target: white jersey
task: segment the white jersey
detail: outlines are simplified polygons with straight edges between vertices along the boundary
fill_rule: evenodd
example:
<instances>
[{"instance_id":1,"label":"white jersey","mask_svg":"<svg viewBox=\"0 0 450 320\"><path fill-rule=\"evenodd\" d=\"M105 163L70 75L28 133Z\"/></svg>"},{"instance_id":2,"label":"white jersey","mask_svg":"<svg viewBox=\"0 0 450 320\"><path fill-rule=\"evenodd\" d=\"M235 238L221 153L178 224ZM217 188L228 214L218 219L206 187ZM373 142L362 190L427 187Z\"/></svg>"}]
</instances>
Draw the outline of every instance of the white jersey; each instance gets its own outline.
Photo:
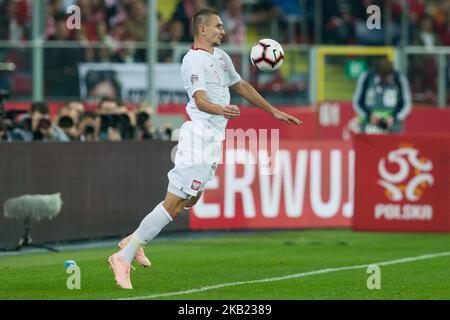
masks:
<instances>
[{"instance_id":1,"label":"white jersey","mask_svg":"<svg viewBox=\"0 0 450 320\"><path fill-rule=\"evenodd\" d=\"M183 84L189 96L189 101L186 108L187 112L194 124L204 129L216 130L222 141L225 137L225 130L228 120L221 115L215 115L200 111L197 107L193 96L196 91L201 90L206 91L208 100L213 103L225 106L230 104L230 96L229 87L241 80L240 76L236 71L230 57L221 49L215 47L212 55L205 50L192 47L183 59L181 68Z\"/></svg>"}]
</instances>

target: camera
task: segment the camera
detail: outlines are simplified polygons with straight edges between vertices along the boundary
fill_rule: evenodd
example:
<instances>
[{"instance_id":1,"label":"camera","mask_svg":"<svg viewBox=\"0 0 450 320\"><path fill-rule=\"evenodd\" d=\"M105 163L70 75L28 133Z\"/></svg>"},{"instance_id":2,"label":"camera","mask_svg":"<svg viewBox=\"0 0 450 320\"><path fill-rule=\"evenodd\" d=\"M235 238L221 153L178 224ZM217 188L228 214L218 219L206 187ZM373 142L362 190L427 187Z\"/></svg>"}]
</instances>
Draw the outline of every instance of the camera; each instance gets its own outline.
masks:
<instances>
[{"instance_id":1,"label":"camera","mask_svg":"<svg viewBox=\"0 0 450 320\"><path fill-rule=\"evenodd\" d=\"M136 115L136 119L137 127L142 128L146 127L145 126L145 124L150 118L149 114L146 112L140 112Z\"/></svg>"},{"instance_id":2,"label":"camera","mask_svg":"<svg viewBox=\"0 0 450 320\"><path fill-rule=\"evenodd\" d=\"M59 119L58 124L59 127L65 129L72 128L74 126L74 122L72 118L68 116L64 116Z\"/></svg>"},{"instance_id":3,"label":"camera","mask_svg":"<svg viewBox=\"0 0 450 320\"><path fill-rule=\"evenodd\" d=\"M90 124L89 124L84 127L84 135L91 135L95 133L96 129L94 125Z\"/></svg>"},{"instance_id":4,"label":"camera","mask_svg":"<svg viewBox=\"0 0 450 320\"><path fill-rule=\"evenodd\" d=\"M37 126L37 131L44 129L44 130L47 129L51 127L51 121L49 119L43 118L44 119L40 119Z\"/></svg>"},{"instance_id":5,"label":"camera","mask_svg":"<svg viewBox=\"0 0 450 320\"><path fill-rule=\"evenodd\" d=\"M119 131L122 138L127 139L132 138L134 134L134 129L131 124L129 116L125 114L108 114L106 115L101 115L101 132L107 132L109 127L115 129Z\"/></svg>"},{"instance_id":6,"label":"camera","mask_svg":"<svg viewBox=\"0 0 450 320\"><path fill-rule=\"evenodd\" d=\"M166 127L164 131L164 132L167 136L168 137L170 138L172 135L173 129L170 127Z\"/></svg>"},{"instance_id":7,"label":"camera","mask_svg":"<svg viewBox=\"0 0 450 320\"><path fill-rule=\"evenodd\" d=\"M105 115L101 115L101 125L102 131L107 130L108 127L115 128L119 128L122 123L122 119L121 115L117 114L107 114Z\"/></svg>"},{"instance_id":8,"label":"camera","mask_svg":"<svg viewBox=\"0 0 450 320\"><path fill-rule=\"evenodd\" d=\"M377 123L377 125L380 129L385 130L389 129L388 128L388 124L386 119L384 118L380 118Z\"/></svg>"}]
</instances>

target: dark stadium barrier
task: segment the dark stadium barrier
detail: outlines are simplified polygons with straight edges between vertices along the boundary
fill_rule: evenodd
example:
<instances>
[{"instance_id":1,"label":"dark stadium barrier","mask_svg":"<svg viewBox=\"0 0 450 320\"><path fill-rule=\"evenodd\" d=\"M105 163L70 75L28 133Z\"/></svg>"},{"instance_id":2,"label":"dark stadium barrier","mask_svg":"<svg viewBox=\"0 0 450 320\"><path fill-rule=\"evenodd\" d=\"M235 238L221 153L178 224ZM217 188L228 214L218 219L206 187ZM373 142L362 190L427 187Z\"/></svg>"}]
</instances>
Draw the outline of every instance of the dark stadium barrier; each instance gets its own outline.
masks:
<instances>
[{"instance_id":1,"label":"dark stadium barrier","mask_svg":"<svg viewBox=\"0 0 450 320\"><path fill-rule=\"evenodd\" d=\"M61 192L63 204L60 214L52 220L32 221L30 233L34 243L38 243L71 240L96 239L126 235L136 229L144 216L164 198L167 188L167 172L172 168L171 153L176 143L159 141L131 142L67 143L0 143L0 206L8 199L25 194L50 194ZM16 245L23 232L23 221L4 218L2 209L0 219L0 247ZM187 230L188 226L188 214L183 214L163 231Z\"/></svg>"}]
</instances>

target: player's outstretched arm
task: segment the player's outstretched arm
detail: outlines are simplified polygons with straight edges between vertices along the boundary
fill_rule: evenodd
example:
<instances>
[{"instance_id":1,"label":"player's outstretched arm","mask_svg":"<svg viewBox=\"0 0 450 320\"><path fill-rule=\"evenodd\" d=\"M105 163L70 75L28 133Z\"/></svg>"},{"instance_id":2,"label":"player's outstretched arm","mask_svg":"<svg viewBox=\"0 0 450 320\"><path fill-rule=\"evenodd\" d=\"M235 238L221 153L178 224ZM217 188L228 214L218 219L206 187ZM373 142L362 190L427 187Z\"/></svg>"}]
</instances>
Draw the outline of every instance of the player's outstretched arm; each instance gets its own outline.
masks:
<instances>
[{"instance_id":1,"label":"player's outstretched arm","mask_svg":"<svg viewBox=\"0 0 450 320\"><path fill-rule=\"evenodd\" d=\"M274 107L265 99L260 95L254 87L244 80L241 80L235 84L231 87L234 91L250 102L254 104L260 108L270 113L273 117L277 119L285 122L289 124L300 125L302 124L302 121L286 113L281 111Z\"/></svg>"},{"instance_id":2,"label":"player's outstretched arm","mask_svg":"<svg viewBox=\"0 0 450 320\"><path fill-rule=\"evenodd\" d=\"M240 113L239 108L235 105L229 105L224 107L220 105L210 102L205 91L201 90L195 92L193 96L195 100L196 105L199 110L210 114L221 115L228 119L234 119L239 117Z\"/></svg>"}]
</instances>

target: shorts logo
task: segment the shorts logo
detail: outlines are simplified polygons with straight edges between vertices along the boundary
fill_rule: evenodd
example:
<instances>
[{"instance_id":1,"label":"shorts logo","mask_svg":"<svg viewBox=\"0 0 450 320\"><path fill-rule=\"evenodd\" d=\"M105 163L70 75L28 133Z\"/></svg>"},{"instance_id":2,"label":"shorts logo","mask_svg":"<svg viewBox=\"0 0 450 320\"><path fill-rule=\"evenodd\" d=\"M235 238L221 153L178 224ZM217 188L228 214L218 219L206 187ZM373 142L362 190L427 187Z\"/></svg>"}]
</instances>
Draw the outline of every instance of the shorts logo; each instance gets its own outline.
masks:
<instances>
[{"instance_id":1,"label":"shorts logo","mask_svg":"<svg viewBox=\"0 0 450 320\"><path fill-rule=\"evenodd\" d=\"M194 189L192 190L198 191L201 185L201 182L196 180L193 180L191 187L191 189Z\"/></svg>"},{"instance_id":2,"label":"shorts logo","mask_svg":"<svg viewBox=\"0 0 450 320\"><path fill-rule=\"evenodd\" d=\"M200 81L199 80L199 79L198 75L194 74L192 76L191 74L190 80L192 85L196 82Z\"/></svg>"}]
</instances>

